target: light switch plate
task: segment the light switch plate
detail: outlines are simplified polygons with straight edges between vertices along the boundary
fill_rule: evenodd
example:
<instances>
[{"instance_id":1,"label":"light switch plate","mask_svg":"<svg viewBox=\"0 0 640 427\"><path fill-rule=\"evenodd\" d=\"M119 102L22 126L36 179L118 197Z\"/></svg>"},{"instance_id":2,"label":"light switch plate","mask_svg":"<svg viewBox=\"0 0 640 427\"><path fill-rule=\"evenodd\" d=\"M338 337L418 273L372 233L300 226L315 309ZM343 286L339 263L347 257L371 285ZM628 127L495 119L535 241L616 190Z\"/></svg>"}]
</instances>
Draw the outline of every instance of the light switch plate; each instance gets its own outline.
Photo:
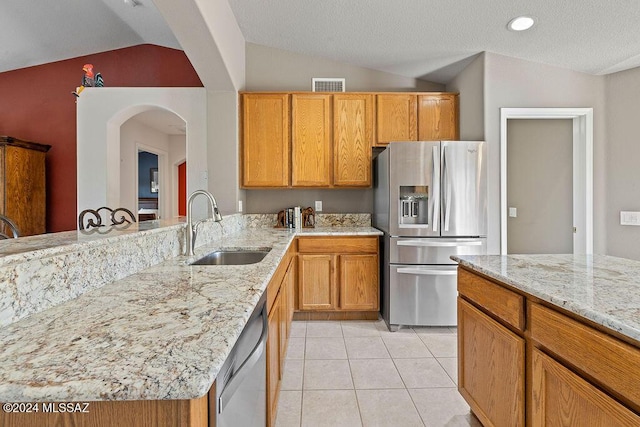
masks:
<instances>
[{"instance_id":1,"label":"light switch plate","mask_svg":"<svg viewBox=\"0 0 640 427\"><path fill-rule=\"evenodd\" d=\"M640 226L640 212L628 211L621 211L620 214L620 224L623 225L631 225Z\"/></svg>"},{"instance_id":2,"label":"light switch plate","mask_svg":"<svg viewBox=\"0 0 640 427\"><path fill-rule=\"evenodd\" d=\"M516 218L517 216L517 208L513 207L509 207L508 211L509 215L509 217Z\"/></svg>"},{"instance_id":3,"label":"light switch plate","mask_svg":"<svg viewBox=\"0 0 640 427\"><path fill-rule=\"evenodd\" d=\"M322 201L315 201L315 211L317 212L321 212L323 208L322 207Z\"/></svg>"}]
</instances>

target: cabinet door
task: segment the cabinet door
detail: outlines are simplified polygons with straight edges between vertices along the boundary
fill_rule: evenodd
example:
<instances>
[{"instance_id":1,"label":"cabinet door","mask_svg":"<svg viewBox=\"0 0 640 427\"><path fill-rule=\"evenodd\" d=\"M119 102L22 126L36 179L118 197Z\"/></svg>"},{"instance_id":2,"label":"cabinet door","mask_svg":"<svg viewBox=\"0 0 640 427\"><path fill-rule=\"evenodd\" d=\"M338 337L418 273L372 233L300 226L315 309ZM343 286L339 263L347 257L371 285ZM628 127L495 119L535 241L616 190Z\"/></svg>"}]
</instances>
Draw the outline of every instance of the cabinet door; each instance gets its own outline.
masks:
<instances>
[{"instance_id":1,"label":"cabinet door","mask_svg":"<svg viewBox=\"0 0 640 427\"><path fill-rule=\"evenodd\" d=\"M297 266L296 257L294 256L290 262L289 269L287 273L286 284L287 285L290 297L288 301L289 301L288 314L288 325L287 336L289 336L291 323L292 322L296 304L297 276Z\"/></svg>"},{"instance_id":2,"label":"cabinet door","mask_svg":"<svg viewBox=\"0 0 640 427\"><path fill-rule=\"evenodd\" d=\"M267 362L267 419L270 426L275 425L275 419L277 408L277 402L279 390L281 374L280 352L281 347L280 342L281 338L280 333L281 298L280 294L278 294L269 314L268 319Z\"/></svg>"},{"instance_id":3,"label":"cabinet door","mask_svg":"<svg viewBox=\"0 0 640 427\"><path fill-rule=\"evenodd\" d=\"M377 129L377 140L376 145L383 146L392 141L404 141L417 140L417 95L413 94L379 94L377 97L376 117Z\"/></svg>"},{"instance_id":4,"label":"cabinet door","mask_svg":"<svg viewBox=\"0 0 640 427\"><path fill-rule=\"evenodd\" d=\"M424 141L443 140L455 140L459 139L458 110L458 97L454 94L435 94L431 95L418 95L418 140Z\"/></svg>"},{"instance_id":5,"label":"cabinet door","mask_svg":"<svg viewBox=\"0 0 640 427\"><path fill-rule=\"evenodd\" d=\"M377 310L379 306L378 258L376 254L368 254L366 255L339 255L340 281L339 280L340 298L340 308L344 310Z\"/></svg>"},{"instance_id":6,"label":"cabinet door","mask_svg":"<svg viewBox=\"0 0 640 427\"><path fill-rule=\"evenodd\" d=\"M333 131L333 186L345 186L354 187L371 185L371 168L373 121L373 95L341 95L335 94L333 104L334 118L333 123L334 127Z\"/></svg>"},{"instance_id":7,"label":"cabinet door","mask_svg":"<svg viewBox=\"0 0 640 427\"><path fill-rule=\"evenodd\" d=\"M336 308L336 291L334 283L334 255L316 255L298 254L299 282L298 290L299 294L299 306L300 310L332 310Z\"/></svg>"},{"instance_id":8,"label":"cabinet door","mask_svg":"<svg viewBox=\"0 0 640 427\"><path fill-rule=\"evenodd\" d=\"M518 336L462 299L458 297L458 338L459 374L458 389L483 424L499 426L524 426L525 380L525 340Z\"/></svg>"},{"instance_id":9,"label":"cabinet door","mask_svg":"<svg viewBox=\"0 0 640 427\"><path fill-rule=\"evenodd\" d=\"M640 417L592 385L539 350L535 348L532 351L532 407L531 411L532 425L537 426L629 426L640 426Z\"/></svg>"},{"instance_id":10,"label":"cabinet door","mask_svg":"<svg viewBox=\"0 0 640 427\"><path fill-rule=\"evenodd\" d=\"M330 107L331 95L324 95L312 94L306 95L293 94L292 99L292 186L315 187L330 187L331 130L330 121Z\"/></svg>"},{"instance_id":11,"label":"cabinet door","mask_svg":"<svg viewBox=\"0 0 640 427\"><path fill-rule=\"evenodd\" d=\"M242 94L242 135L243 157L243 186L252 187L285 187L289 185L289 149L290 145L289 118L289 94Z\"/></svg>"},{"instance_id":12,"label":"cabinet door","mask_svg":"<svg viewBox=\"0 0 640 427\"><path fill-rule=\"evenodd\" d=\"M280 342L279 340L280 348L279 354L280 366L280 379L282 379L284 368L284 364L288 341L288 314L289 300L291 297L287 284L286 275L283 279L280 292L281 292L281 298L279 306L280 313L279 316L279 328Z\"/></svg>"}]
</instances>

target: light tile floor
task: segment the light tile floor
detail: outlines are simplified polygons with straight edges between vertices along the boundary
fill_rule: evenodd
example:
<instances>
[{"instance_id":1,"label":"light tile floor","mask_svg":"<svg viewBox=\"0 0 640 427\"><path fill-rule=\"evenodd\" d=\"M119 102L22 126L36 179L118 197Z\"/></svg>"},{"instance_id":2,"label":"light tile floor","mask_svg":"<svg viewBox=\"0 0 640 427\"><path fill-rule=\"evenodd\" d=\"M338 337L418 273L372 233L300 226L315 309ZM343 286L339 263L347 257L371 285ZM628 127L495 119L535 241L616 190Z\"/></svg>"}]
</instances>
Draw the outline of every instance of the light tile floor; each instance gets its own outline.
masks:
<instances>
[{"instance_id":1,"label":"light tile floor","mask_svg":"<svg viewBox=\"0 0 640 427\"><path fill-rule=\"evenodd\" d=\"M395 333L389 332L382 320L376 321L293 321L279 399L276 427L342 427L408 427L419 426L434 427L481 426L457 390L457 343L456 328L404 328Z\"/></svg>"}]
</instances>

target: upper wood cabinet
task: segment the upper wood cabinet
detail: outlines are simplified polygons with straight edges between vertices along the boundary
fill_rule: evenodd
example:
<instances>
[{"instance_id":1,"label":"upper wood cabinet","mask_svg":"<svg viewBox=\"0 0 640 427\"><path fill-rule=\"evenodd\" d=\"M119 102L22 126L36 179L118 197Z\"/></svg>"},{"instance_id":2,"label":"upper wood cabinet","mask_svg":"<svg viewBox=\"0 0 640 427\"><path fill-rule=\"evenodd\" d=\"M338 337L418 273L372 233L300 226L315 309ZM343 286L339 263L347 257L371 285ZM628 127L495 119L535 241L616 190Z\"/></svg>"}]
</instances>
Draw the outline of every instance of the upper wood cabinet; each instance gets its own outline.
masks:
<instances>
[{"instance_id":1,"label":"upper wood cabinet","mask_svg":"<svg viewBox=\"0 0 640 427\"><path fill-rule=\"evenodd\" d=\"M392 141L404 141L417 140L417 98L416 94L377 94L377 138L376 145L385 145Z\"/></svg>"},{"instance_id":2,"label":"upper wood cabinet","mask_svg":"<svg viewBox=\"0 0 640 427\"><path fill-rule=\"evenodd\" d=\"M435 92L431 93L377 94L377 133L376 146L384 146L393 141L404 141L455 140L459 139L458 98L458 94L452 93Z\"/></svg>"},{"instance_id":3,"label":"upper wood cabinet","mask_svg":"<svg viewBox=\"0 0 640 427\"><path fill-rule=\"evenodd\" d=\"M361 186L366 187L371 185L371 165L373 133L373 94L334 94L333 99L333 160L333 184L337 186L352 187Z\"/></svg>"},{"instance_id":4,"label":"upper wood cabinet","mask_svg":"<svg viewBox=\"0 0 640 427\"><path fill-rule=\"evenodd\" d=\"M292 102L292 186L313 187L327 187L331 185L330 163L331 159L331 95L323 94L293 94Z\"/></svg>"},{"instance_id":5,"label":"upper wood cabinet","mask_svg":"<svg viewBox=\"0 0 640 427\"><path fill-rule=\"evenodd\" d=\"M289 94L264 94L244 93L242 97L242 185L249 187L285 187L289 185L290 118L289 113Z\"/></svg>"},{"instance_id":6,"label":"upper wood cabinet","mask_svg":"<svg viewBox=\"0 0 640 427\"><path fill-rule=\"evenodd\" d=\"M418 95L418 140L422 141L443 140L459 140L458 111L458 95L449 93L438 93L436 94L428 94Z\"/></svg>"},{"instance_id":7,"label":"upper wood cabinet","mask_svg":"<svg viewBox=\"0 0 640 427\"><path fill-rule=\"evenodd\" d=\"M287 93L242 93L242 187L274 187L341 188L370 187L372 182L372 146L384 146L393 141L430 140L458 140L458 94L437 92L385 93L332 93L291 92Z\"/></svg>"}]
</instances>

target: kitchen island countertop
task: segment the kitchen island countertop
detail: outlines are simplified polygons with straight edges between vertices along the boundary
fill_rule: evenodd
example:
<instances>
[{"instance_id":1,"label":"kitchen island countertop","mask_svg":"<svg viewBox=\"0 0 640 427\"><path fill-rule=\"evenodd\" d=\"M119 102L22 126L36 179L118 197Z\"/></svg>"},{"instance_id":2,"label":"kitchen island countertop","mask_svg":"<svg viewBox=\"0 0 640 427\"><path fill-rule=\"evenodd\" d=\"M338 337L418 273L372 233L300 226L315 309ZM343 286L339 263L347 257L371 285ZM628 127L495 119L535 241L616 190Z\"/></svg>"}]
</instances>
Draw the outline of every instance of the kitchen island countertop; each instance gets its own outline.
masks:
<instances>
[{"instance_id":1,"label":"kitchen island countertop","mask_svg":"<svg viewBox=\"0 0 640 427\"><path fill-rule=\"evenodd\" d=\"M196 249L196 258L179 256L84 294L79 297L30 316L0 329L0 402L186 399L194 399L206 394L296 234L292 229L247 228ZM210 252L223 248L264 248L272 248L264 260L256 264L229 266L193 266L188 263ZM301 231L299 235L381 235L379 231L370 227L327 227Z\"/></svg>"},{"instance_id":2,"label":"kitchen island countertop","mask_svg":"<svg viewBox=\"0 0 640 427\"><path fill-rule=\"evenodd\" d=\"M617 333L640 346L640 262L616 257L600 255L486 255L484 256L454 256L461 266L485 275L496 280L591 321Z\"/></svg>"}]
</instances>

